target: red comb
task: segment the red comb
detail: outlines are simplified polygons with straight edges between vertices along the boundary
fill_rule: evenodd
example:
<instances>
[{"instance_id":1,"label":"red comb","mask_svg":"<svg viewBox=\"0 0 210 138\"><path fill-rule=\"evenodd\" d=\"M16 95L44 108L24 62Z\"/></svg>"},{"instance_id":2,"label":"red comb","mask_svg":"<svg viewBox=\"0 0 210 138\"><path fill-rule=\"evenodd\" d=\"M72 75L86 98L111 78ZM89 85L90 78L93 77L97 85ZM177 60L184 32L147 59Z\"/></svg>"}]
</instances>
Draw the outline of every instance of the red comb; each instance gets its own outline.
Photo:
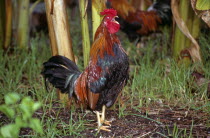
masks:
<instances>
[{"instance_id":1,"label":"red comb","mask_svg":"<svg viewBox=\"0 0 210 138\"><path fill-rule=\"evenodd\" d=\"M117 16L117 11L113 9L106 9L102 12L100 12L101 15L112 16L112 17Z\"/></svg>"}]
</instances>

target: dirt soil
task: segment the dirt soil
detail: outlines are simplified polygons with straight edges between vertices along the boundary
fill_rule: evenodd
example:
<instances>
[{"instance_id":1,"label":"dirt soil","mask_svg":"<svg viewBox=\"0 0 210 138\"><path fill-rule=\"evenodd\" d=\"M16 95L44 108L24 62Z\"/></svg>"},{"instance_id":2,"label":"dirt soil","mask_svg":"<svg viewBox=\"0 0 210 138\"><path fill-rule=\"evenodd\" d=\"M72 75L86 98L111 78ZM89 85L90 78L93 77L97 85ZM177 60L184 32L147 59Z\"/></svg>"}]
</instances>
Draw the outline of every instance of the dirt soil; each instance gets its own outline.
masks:
<instances>
[{"instance_id":1,"label":"dirt soil","mask_svg":"<svg viewBox=\"0 0 210 138\"><path fill-rule=\"evenodd\" d=\"M126 109L125 109L122 117L119 117L119 111L115 109L108 109L106 112L106 120L113 120L110 128L111 132L101 131L98 134L96 130L97 126L96 119L96 115L92 112L83 111L80 109L76 109L74 113L72 113L72 117L74 121L79 121L79 116L82 117L82 120L86 120L85 125L86 129L79 134L83 137L173 137L172 133L176 133L178 137L185 136L183 137L190 136L190 132L192 132L192 137L205 138L210 137L210 128L206 126L209 125L210 121L209 117L210 115L201 111L181 109L181 108L157 107L151 108ZM58 103L54 104L52 109L47 111L45 115L45 122L50 118L59 118L63 122L69 125L69 121L71 114L68 109L60 108L56 108L60 106ZM25 128L21 130L20 136L26 135L34 132L30 129ZM35 117L41 118L43 114L42 110L40 110L35 113ZM7 118L0 112L0 120L4 120ZM58 124L57 128L63 129L62 124ZM76 137L74 136L60 136L63 137ZM173 129L177 127L177 132Z\"/></svg>"}]
</instances>

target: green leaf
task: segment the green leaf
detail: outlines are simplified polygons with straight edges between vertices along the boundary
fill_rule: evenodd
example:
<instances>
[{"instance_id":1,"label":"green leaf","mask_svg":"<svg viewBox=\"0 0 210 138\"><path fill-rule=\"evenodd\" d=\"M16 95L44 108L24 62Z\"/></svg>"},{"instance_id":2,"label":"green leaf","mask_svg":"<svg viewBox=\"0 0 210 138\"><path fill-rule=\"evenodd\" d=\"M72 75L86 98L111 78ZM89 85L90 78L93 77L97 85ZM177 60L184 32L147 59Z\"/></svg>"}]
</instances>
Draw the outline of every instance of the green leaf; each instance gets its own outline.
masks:
<instances>
[{"instance_id":1,"label":"green leaf","mask_svg":"<svg viewBox=\"0 0 210 138\"><path fill-rule=\"evenodd\" d=\"M37 102L35 103L34 103L32 108L34 112L37 110L41 107L41 103Z\"/></svg>"},{"instance_id":2,"label":"green leaf","mask_svg":"<svg viewBox=\"0 0 210 138\"><path fill-rule=\"evenodd\" d=\"M23 120L22 120L21 116L17 116L15 120L15 125L19 127L19 128L26 127L27 127L27 122Z\"/></svg>"},{"instance_id":3,"label":"green leaf","mask_svg":"<svg viewBox=\"0 0 210 138\"><path fill-rule=\"evenodd\" d=\"M0 111L4 113L5 115L11 119L14 118L15 114L15 113L14 109L13 109L6 105L1 105L0 107Z\"/></svg>"},{"instance_id":4,"label":"green leaf","mask_svg":"<svg viewBox=\"0 0 210 138\"><path fill-rule=\"evenodd\" d=\"M20 96L16 93L10 93L6 95L5 98L5 103L8 104L15 104L16 103L20 100Z\"/></svg>"},{"instance_id":5,"label":"green leaf","mask_svg":"<svg viewBox=\"0 0 210 138\"><path fill-rule=\"evenodd\" d=\"M32 117L33 112L32 108L34 104L33 100L29 97L24 97L23 100L22 100L20 105L19 106L21 110L23 113L23 120L26 120Z\"/></svg>"},{"instance_id":6,"label":"green leaf","mask_svg":"<svg viewBox=\"0 0 210 138\"><path fill-rule=\"evenodd\" d=\"M197 0L196 5L196 9L199 10L210 10L210 0Z\"/></svg>"},{"instance_id":7,"label":"green leaf","mask_svg":"<svg viewBox=\"0 0 210 138\"><path fill-rule=\"evenodd\" d=\"M18 137L20 128L14 124L11 124L1 127L0 132L3 137L8 138L14 138Z\"/></svg>"},{"instance_id":8,"label":"green leaf","mask_svg":"<svg viewBox=\"0 0 210 138\"><path fill-rule=\"evenodd\" d=\"M43 128L42 128L40 120L36 118L34 118L30 120L30 127L37 132L43 134Z\"/></svg>"}]
</instances>

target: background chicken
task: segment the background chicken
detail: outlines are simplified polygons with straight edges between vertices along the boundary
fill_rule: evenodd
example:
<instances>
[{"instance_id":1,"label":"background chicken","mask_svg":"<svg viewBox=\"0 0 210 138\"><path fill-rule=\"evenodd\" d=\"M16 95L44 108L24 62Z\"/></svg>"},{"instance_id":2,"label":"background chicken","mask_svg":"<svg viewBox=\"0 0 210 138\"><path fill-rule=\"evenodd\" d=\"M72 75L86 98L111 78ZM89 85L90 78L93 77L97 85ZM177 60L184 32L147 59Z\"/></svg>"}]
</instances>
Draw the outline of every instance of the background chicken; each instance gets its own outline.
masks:
<instances>
[{"instance_id":1,"label":"background chicken","mask_svg":"<svg viewBox=\"0 0 210 138\"><path fill-rule=\"evenodd\" d=\"M118 14L120 18L117 20L121 25L121 30L127 34L130 41L133 41L142 36L147 35L153 32L157 31L159 25L163 25L170 24L172 15L170 5L170 0L158 0L150 7L149 7L147 11L136 10L127 0L109 0L108 3L108 7L111 7L117 10Z\"/></svg>"},{"instance_id":2,"label":"background chicken","mask_svg":"<svg viewBox=\"0 0 210 138\"><path fill-rule=\"evenodd\" d=\"M111 9L107 9L100 13L105 16L102 22L96 31L94 41L90 53L90 59L89 64L85 70L81 73L78 68L76 64L67 58L63 56L55 56L51 57L48 61L44 63L44 68L42 73L45 79L46 79L55 87L60 89L64 93L69 93L69 97L74 96L78 101L78 102L83 104L83 106L86 106L92 110L101 110L103 106L102 114L101 119L98 111L96 111L97 116L98 120L98 125L99 129L110 131L106 128L109 126L102 126L103 123L105 123L105 106L108 107L112 106L115 102L119 94L123 88L126 84L128 79L128 71L129 65L128 58L122 47L120 42L118 38L115 33L120 29L120 24L114 20L117 14L115 10Z\"/></svg>"},{"instance_id":3,"label":"background chicken","mask_svg":"<svg viewBox=\"0 0 210 138\"><path fill-rule=\"evenodd\" d=\"M47 21L45 5L44 1L42 2L40 2L34 7L32 12L30 16L30 34L31 36L35 36L37 32L39 32L43 31L45 33L49 32L48 31L48 27L45 26L48 26ZM78 1L76 0L65 0L66 6L71 9L71 18L73 18L75 16L76 8L78 4ZM30 0L30 6L32 7L36 1L37 0Z\"/></svg>"}]
</instances>

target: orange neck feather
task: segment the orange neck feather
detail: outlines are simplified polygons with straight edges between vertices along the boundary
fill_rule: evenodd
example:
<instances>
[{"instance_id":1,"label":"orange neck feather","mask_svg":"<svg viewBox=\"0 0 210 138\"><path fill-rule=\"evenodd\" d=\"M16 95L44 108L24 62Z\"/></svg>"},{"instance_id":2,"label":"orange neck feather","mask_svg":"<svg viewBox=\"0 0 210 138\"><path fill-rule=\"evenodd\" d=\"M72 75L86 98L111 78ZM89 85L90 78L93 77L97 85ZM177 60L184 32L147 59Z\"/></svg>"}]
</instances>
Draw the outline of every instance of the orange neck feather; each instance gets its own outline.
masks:
<instances>
[{"instance_id":1,"label":"orange neck feather","mask_svg":"<svg viewBox=\"0 0 210 138\"><path fill-rule=\"evenodd\" d=\"M94 41L94 42L90 51L90 60L92 60L95 65L99 56L102 60L104 58L104 54L107 53L109 55L114 56L113 47L114 43L116 43L120 44L120 42L116 35L117 34L110 34L108 30L103 22L103 20L101 24L98 28L95 34Z\"/></svg>"}]
</instances>

